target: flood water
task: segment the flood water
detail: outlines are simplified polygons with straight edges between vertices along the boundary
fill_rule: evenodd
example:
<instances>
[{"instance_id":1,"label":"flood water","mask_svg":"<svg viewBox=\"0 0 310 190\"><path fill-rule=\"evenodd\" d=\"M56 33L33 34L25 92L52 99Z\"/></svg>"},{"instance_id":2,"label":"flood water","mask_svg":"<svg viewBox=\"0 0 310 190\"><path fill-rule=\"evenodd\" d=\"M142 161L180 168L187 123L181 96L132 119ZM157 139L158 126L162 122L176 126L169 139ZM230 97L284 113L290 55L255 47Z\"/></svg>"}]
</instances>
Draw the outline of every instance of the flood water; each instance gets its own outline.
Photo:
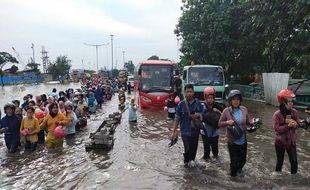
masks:
<instances>
[{"instance_id":1,"label":"flood water","mask_svg":"<svg viewBox=\"0 0 310 190\"><path fill-rule=\"evenodd\" d=\"M129 124L127 120L127 112L125 112L121 124L116 128L114 149L108 152L98 151L86 152L84 145L89 139L89 133L97 128L107 114L117 110L118 101L116 97L103 106L103 110L92 116L87 129L77 134L75 138L66 140L62 149L47 149L43 146L39 146L36 152L32 153L21 151L15 154L8 154L4 145L0 147L0 189L187 189L300 189L309 189L310 185L310 140L310 131L299 129L299 138L297 147L299 168L298 174L292 176L289 172L291 168L286 154L282 173L278 174L274 172L276 159L274 147L274 133L271 123L271 117L276 108L252 101L244 102L248 109L251 116L260 117L264 123L263 127L254 133L248 134L248 156L243 175L236 178L229 177L229 157L223 130L219 142L219 160L212 159L208 163L200 159L203 153L202 141L199 142L197 157L200 166L193 168L183 168L183 144L180 140L174 147L168 148L168 137L172 121L166 119L166 113L161 110L140 110L138 124ZM42 85L28 86L24 89L19 87L5 87L0 94L0 106L2 107L5 102L12 99L21 99L26 93L38 94L50 92L53 87L61 90L71 87L77 88L79 84L63 85ZM0 140L3 141L3 135Z\"/></svg>"}]
</instances>

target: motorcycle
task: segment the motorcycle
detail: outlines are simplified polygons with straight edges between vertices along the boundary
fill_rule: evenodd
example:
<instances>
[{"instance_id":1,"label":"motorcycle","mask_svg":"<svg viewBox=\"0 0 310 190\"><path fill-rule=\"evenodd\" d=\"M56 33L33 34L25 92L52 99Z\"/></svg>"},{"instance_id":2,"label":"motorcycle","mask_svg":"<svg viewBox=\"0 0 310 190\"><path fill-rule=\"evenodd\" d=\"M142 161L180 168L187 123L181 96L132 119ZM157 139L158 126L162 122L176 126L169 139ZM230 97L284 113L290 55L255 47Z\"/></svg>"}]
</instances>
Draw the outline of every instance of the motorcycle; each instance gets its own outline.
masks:
<instances>
[{"instance_id":1,"label":"motorcycle","mask_svg":"<svg viewBox=\"0 0 310 190\"><path fill-rule=\"evenodd\" d=\"M262 122L260 118L253 118L252 120L252 124L248 126L247 127L247 131L250 133L254 132L261 127L263 123Z\"/></svg>"}]
</instances>

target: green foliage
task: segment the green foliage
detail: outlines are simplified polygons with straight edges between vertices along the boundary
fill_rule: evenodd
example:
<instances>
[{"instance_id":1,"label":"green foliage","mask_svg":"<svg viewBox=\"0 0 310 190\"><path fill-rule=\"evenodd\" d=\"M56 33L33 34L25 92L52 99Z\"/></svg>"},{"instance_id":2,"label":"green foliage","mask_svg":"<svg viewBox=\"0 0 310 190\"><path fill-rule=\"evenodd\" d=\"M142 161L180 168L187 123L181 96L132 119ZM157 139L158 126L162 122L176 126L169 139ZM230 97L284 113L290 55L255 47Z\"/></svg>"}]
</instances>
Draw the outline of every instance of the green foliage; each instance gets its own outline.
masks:
<instances>
[{"instance_id":1,"label":"green foliage","mask_svg":"<svg viewBox=\"0 0 310 190\"><path fill-rule=\"evenodd\" d=\"M1 82L2 86L4 86L3 79L3 73L2 69L5 64L10 62L11 63L18 63L17 59L10 54L6 52L0 52L0 72Z\"/></svg>"},{"instance_id":2,"label":"green foliage","mask_svg":"<svg viewBox=\"0 0 310 190\"><path fill-rule=\"evenodd\" d=\"M18 69L18 67L14 65L13 64L9 70L10 73L15 74L17 73Z\"/></svg>"},{"instance_id":3,"label":"green foliage","mask_svg":"<svg viewBox=\"0 0 310 190\"><path fill-rule=\"evenodd\" d=\"M175 32L177 36L182 38L182 42L180 50L183 54L181 58L180 66L188 65L192 60L199 64L212 64L221 65L228 69L228 74L236 74L247 75L255 73L256 71L265 72L289 72L296 76L304 76L306 73L300 68L304 68L309 62L310 46L310 2L303 0L290 1L290 0L277 1L267 0L222 0L224 1L214 0L203 1L197 0L183 0L182 14L176 27Z\"/></svg>"},{"instance_id":4,"label":"green foliage","mask_svg":"<svg viewBox=\"0 0 310 190\"><path fill-rule=\"evenodd\" d=\"M47 69L50 74L52 74L54 79L64 78L68 78L69 76L69 71L71 67L71 60L68 59L67 56L59 56L55 59L57 60L47 68L49 69Z\"/></svg>"},{"instance_id":5,"label":"green foliage","mask_svg":"<svg viewBox=\"0 0 310 190\"><path fill-rule=\"evenodd\" d=\"M85 73L92 74L97 72L93 70L84 70Z\"/></svg>"},{"instance_id":6,"label":"green foliage","mask_svg":"<svg viewBox=\"0 0 310 190\"><path fill-rule=\"evenodd\" d=\"M129 62L125 62L124 67L125 68L127 69L127 72L133 74L134 72L135 66L131 60L127 61Z\"/></svg>"},{"instance_id":7,"label":"green foliage","mask_svg":"<svg viewBox=\"0 0 310 190\"><path fill-rule=\"evenodd\" d=\"M146 60L159 60L159 56L155 55L153 55Z\"/></svg>"},{"instance_id":8,"label":"green foliage","mask_svg":"<svg viewBox=\"0 0 310 190\"><path fill-rule=\"evenodd\" d=\"M6 52L0 52L0 69L1 67L1 70L4 65L5 64L10 62L13 63L18 63L17 59L10 54Z\"/></svg>"},{"instance_id":9,"label":"green foliage","mask_svg":"<svg viewBox=\"0 0 310 190\"><path fill-rule=\"evenodd\" d=\"M119 74L119 70L117 69L113 69L112 72L112 78L117 78Z\"/></svg>"},{"instance_id":10,"label":"green foliage","mask_svg":"<svg viewBox=\"0 0 310 190\"><path fill-rule=\"evenodd\" d=\"M38 74L40 73L40 69L39 71L38 66L41 64L33 63L28 63L26 66L28 67L33 71Z\"/></svg>"}]
</instances>

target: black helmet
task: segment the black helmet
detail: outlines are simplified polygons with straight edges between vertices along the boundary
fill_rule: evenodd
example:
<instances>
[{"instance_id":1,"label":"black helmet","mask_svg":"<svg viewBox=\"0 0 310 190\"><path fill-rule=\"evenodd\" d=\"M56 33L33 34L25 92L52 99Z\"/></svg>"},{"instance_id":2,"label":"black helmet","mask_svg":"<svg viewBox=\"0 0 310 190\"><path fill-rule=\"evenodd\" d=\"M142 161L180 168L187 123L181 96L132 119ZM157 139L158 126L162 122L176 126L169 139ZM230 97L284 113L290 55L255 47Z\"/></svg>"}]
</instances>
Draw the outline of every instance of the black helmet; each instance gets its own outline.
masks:
<instances>
[{"instance_id":1,"label":"black helmet","mask_svg":"<svg viewBox=\"0 0 310 190\"><path fill-rule=\"evenodd\" d=\"M238 90L231 90L228 95L228 101L231 101L233 97L237 96L238 97L240 98L240 101L242 101L242 96L240 91Z\"/></svg>"},{"instance_id":2,"label":"black helmet","mask_svg":"<svg viewBox=\"0 0 310 190\"><path fill-rule=\"evenodd\" d=\"M63 94L65 96L66 95L64 91L59 91L58 95L61 97Z\"/></svg>"},{"instance_id":3,"label":"black helmet","mask_svg":"<svg viewBox=\"0 0 310 190\"><path fill-rule=\"evenodd\" d=\"M13 100L12 102L13 104L17 104L20 105L20 101L18 100Z\"/></svg>"},{"instance_id":4,"label":"black helmet","mask_svg":"<svg viewBox=\"0 0 310 190\"><path fill-rule=\"evenodd\" d=\"M4 106L4 111L6 114L6 109L9 108L11 108L13 111L14 114L16 107L13 103L9 102L8 104L7 102Z\"/></svg>"},{"instance_id":5,"label":"black helmet","mask_svg":"<svg viewBox=\"0 0 310 190\"><path fill-rule=\"evenodd\" d=\"M31 94L27 94L28 99L32 99L33 97L33 95Z\"/></svg>"}]
</instances>

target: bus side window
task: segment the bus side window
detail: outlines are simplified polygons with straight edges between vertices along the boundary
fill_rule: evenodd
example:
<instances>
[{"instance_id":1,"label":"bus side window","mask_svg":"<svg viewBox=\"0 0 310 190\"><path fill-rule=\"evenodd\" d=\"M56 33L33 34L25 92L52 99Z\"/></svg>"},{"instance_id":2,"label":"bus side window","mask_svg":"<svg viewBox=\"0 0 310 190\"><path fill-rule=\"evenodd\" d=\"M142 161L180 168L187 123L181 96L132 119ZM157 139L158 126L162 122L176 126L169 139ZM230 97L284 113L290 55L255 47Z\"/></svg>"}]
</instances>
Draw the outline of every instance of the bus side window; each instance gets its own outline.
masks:
<instances>
[{"instance_id":1,"label":"bus side window","mask_svg":"<svg viewBox=\"0 0 310 190\"><path fill-rule=\"evenodd\" d=\"M187 70L184 70L183 73L183 80L186 80L187 74Z\"/></svg>"}]
</instances>

